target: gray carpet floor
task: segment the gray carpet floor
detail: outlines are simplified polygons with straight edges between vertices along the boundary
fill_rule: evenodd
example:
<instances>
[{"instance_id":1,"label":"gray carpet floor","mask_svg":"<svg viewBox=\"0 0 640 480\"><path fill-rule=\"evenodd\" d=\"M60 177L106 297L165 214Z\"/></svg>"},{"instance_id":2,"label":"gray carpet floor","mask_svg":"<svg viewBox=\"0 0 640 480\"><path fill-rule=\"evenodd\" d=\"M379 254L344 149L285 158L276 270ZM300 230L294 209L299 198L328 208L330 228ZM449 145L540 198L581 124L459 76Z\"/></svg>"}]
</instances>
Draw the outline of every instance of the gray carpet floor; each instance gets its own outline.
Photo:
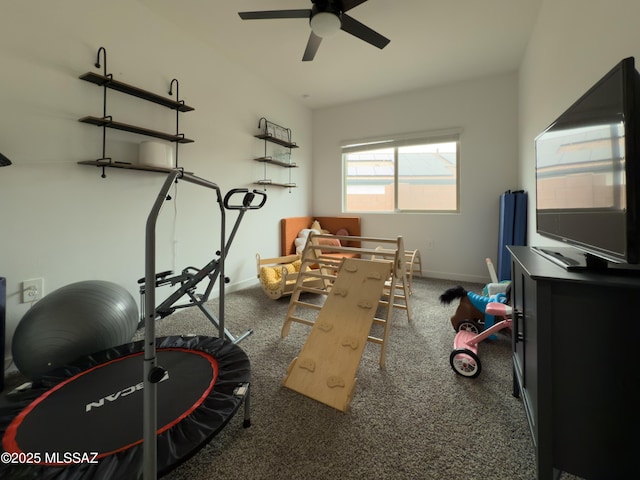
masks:
<instances>
[{"instance_id":1,"label":"gray carpet floor","mask_svg":"<svg viewBox=\"0 0 640 480\"><path fill-rule=\"evenodd\" d=\"M289 365L301 350L311 327L294 323L287 337L281 338L280 333L290 299L270 300L258 286L226 295L226 326L236 337L250 328L254 333L239 344L251 361L251 427L243 428L243 409L239 410L224 429L191 458L164 477L171 480L261 479L330 480L338 479L485 480L490 479L531 480L536 478L534 448L521 400L512 396L512 368L509 336L501 334L494 340L483 342L478 350L483 372L474 380L454 374L448 362L455 333L449 320L458 304L440 305L439 294L455 284L448 281L414 278L411 306L413 310L412 321L408 323L405 311L395 310L391 323L385 369L379 367L380 346L367 342L360 365L350 409L344 413L282 386ZM156 336L192 334L218 336L218 331L196 307L184 308L157 322ZM8 379L8 390L23 381L18 375ZM480 292L482 285L461 283L468 290ZM304 299L316 303L321 296L305 294ZM209 307L217 313L217 300L212 300ZM142 339L145 333L141 329L133 339ZM564 473L562 480L578 478Z\"/></svg>"},{"instance_id":2,"label":"gray carpet floor","mask_svg":"<svg viewBox=\"0 0 640 480\"><path fill-rule=\"evenodd\" d=\"M504 335L480 345L481 375L476 379L463 378L452 371L448 361L455 333L448 320L458 304L440 305L438 297L452 282L414 278L412 298L413 318L409 324L404 311L395 309L391 325L385 370L379 367L380 346L367 342L358 372L356 385L349 411L344 413L281 386L289 365L303 346L311 327L294 323L288 336L281 339L280 332L288 306L288 297L275 301L267 298L258 286L226 295L226 325L235 336L251 328L255 333L239 344L249 357L252 365L251 428L243 428L241 410L225 429L192 458L164 477L171 479L296 479L300 480L357 479L535 479L534 449L521 400L512 396L512 365L510 357L510 337ZM217 329L195 308L188 308L158 322L156 335L201 334L217 336ZM462 284L465 288L479 292L482 285ZM306 293L308 301L319 297ZM563 479L575 478L564 474Z\"/></svg>"}]
</instances>

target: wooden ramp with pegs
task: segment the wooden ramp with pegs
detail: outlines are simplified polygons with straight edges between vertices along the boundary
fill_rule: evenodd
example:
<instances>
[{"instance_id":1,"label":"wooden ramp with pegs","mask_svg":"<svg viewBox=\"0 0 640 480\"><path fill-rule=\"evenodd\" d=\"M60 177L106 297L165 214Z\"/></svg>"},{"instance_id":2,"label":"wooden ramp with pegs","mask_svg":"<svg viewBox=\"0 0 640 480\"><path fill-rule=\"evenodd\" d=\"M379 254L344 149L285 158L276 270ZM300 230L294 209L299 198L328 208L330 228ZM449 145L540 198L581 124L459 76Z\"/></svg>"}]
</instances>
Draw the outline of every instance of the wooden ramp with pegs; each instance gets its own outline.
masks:
<instances>
[{"instance_id":1,"label":"wooden ramp with pegs","mask_svg":"<svg viewBox=\"0 0 640 480\"><path fill-rule=\"evenodd\" d=\"M401 236L393 239L315 234L310 234L302 256L302 263L281 333L282 338L287 336L293 322L313 326L322 306L300 300L300 295L305 292L328 296L336 279L336 274L345 259L344 255L356 255L361 259L365 259L369 261L389 264L390 268L387 280L386 288L395 293L398 281L406 283L405 264L403 240ZM394 307L407 309L407 317L410 321L409 310L402 305L395 303L396 296L386 296L383 290L378 298L378 304L384 312L384 318L374 317L373 322L382 326L382 334L378 336L369 335L368 341L381 345L380 358L380 367L384 369L389 324ZM355 241L361 247L327 245L326 240L337 240L346 243ZM320 287L310 287L304 284L307 278L321 279L322 283ZM364 247L369 244L386 246L383 250Z\"/></svg>"},{"instance_id":2,"label":"wooden ramp with pegs","mask_svg":"<svg viewBox=\"0 0 640 480\"><path fill-rule=\"evenodd\" d=\"M353 395L358 367L373 323L376 311L385 283L391 272L391 263L350 258L343 261L325 302L298 357L293 360L283 381L283 386L344 412L348 409Z\"/></svg>"}]
</instances>

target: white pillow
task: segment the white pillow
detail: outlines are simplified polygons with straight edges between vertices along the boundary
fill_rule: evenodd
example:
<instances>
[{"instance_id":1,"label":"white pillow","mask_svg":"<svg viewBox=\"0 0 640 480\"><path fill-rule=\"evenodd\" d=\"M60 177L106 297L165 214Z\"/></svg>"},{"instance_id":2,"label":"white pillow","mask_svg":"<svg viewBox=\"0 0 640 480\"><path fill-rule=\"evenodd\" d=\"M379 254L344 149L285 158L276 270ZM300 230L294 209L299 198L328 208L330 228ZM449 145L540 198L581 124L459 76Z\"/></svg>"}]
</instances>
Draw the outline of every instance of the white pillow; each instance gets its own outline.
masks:
<instances>
[{"instance_id":1,"label":"white pillow","mask_svg":"<svg viewBox=\"0 0 640 480\"><path fill-rule=\"evenodd\" d=\"M313 229L304 229L299 232L298 237L294 240L294 244L296 248L296 253L301 255L303 251L307 241L308 235L311 233L320 234L320 231Z\"/></svg>"},{"instance_id":2,"label":"white pillow","mask_svg":"<svg viewBox=\"0 0 640 480\"><path fill-rule=\"evenodd\" d=\"M304 238L306 241L306 239L311 232L316 233L321 233L317 230L313 229L304 229L300 231L297 236L299 238Z\"/></svg>"}]
</instances>

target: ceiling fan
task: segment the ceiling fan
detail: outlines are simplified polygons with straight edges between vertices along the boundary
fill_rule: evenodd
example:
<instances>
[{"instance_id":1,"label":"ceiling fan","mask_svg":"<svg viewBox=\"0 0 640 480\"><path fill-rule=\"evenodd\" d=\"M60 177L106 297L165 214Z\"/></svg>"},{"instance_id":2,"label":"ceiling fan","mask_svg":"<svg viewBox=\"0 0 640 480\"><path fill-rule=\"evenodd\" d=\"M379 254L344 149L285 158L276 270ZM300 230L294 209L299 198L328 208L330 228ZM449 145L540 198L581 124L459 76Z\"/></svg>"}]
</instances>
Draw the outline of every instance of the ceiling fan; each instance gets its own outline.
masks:
<instances>
[{"instance_id":1,"label":"ceiling fan","mask_svg":"<svg viewBox=\"0 0 640 480\"><path fill-rule=\"evenodd\" d=\"M311 0L313 4L311 9L278 10L268 11L238 12L242 20L265 19L308 18L311 30L302 61L312 61L323 38L334 34L342 30L370 44L382 49L388 44L390 40L346 14L346 12L368 0Z\"/></svg>"}]
</instances>

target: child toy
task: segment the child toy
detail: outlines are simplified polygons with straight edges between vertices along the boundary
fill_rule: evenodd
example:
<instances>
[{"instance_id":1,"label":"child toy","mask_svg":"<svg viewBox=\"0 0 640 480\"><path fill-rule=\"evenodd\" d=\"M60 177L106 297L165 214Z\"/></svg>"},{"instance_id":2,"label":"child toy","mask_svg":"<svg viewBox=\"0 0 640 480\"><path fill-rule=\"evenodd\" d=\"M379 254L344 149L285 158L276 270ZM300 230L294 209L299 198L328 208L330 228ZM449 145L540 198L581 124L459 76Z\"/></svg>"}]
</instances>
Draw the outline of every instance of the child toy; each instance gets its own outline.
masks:
<instances>
[{"instance_id":1,"label":"child toy","mask_svg":"<svg viewBox=\"0 0 640 480\"><path fill-rule=\"evenodd\" d=\"M508 292L508 285L505 293L500 292L490 296L481 295L467 290L463 287L459 285L448 289L439 297L442 304L449 304L457 298L460 298L460 303L454 314L451 318L451 323L455 331L458 332L460 324L464 321L467 329L471 329L476 333L490 327L494 324L494 316L486 312L487 305L492 302L506 303Z\"/></svg>"},{"instance_id":2,"label":"child toy","mask_svg":"<svg viewBox=\"0 0 640 480\"><path fill-rule=\"evenodd\" d=\"M455 373L465 377L472 378L477 377L481 371L481 363L478 354L478 344L497 332L506 328L510 328L512 323L511 315L512 311L512 307L503 303L495 302L489 302L486 307L485 313L493 317L503 318L502 320L487 328L481 333L474 331L475 327L471 322L464 320L458 325L458 332L454 339L454 348L450 355L450 364Z\"/></svg>"}]
</instances>

